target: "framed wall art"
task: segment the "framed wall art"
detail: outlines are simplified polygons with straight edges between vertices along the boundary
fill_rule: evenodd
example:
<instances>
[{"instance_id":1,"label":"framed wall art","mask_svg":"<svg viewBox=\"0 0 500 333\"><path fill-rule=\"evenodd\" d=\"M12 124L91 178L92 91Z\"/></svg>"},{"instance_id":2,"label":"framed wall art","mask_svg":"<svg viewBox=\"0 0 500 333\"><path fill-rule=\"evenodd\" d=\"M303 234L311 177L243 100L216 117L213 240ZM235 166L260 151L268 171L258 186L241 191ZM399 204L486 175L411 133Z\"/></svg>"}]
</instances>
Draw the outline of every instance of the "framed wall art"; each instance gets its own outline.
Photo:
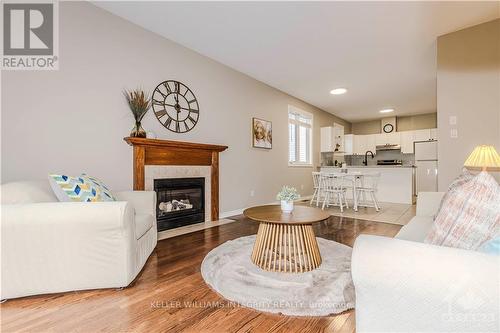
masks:
<instances>
[{"instance_id":1,"label":"framed wall art","mask_svg":"<svg viewBox=\"0 0 500 333\"><path fill-rule=\"evenodd\" d=\"M252 118L252 135L253 147L257 148L272 149L272 122L265 120L257 118Z\"/></svg>"}]
</instances>

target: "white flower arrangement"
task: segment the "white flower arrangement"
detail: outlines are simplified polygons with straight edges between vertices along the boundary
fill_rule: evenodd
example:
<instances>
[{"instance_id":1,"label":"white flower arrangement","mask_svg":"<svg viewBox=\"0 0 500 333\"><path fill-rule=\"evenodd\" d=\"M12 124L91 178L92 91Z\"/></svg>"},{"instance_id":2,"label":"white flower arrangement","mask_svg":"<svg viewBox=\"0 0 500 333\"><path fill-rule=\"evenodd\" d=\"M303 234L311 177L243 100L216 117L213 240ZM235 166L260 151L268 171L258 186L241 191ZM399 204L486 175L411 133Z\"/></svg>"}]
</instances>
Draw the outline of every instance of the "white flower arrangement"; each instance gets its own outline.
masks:
<instances>
[{"instance_id":1,"label":"white flower arrangement","mask_svg":"<svg viewBox=\"0 0 500 333\"><path fill-rule=\"evenodd\" d=\"M300 198L300 194L297 192L296 188L287 186L283 186L279 193L276 195L277 200L286 201L288 201L287 202L296 200Z\"/></svg>"}]
</instances>

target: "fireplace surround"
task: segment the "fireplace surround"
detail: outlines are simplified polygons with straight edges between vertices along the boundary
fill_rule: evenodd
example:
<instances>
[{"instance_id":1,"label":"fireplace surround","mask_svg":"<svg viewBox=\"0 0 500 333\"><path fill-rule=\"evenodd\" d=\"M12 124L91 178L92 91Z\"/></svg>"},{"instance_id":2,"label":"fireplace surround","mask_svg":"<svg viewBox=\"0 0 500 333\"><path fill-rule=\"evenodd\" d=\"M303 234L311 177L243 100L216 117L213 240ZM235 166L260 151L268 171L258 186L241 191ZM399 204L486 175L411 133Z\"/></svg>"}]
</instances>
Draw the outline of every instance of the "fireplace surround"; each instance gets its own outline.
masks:
<instances>
[{"instance_id":1,"label":"fireplace surround","mask_svg":"<svg viewBox=\"0 0 500 333\"><path fill-rule=\"evenodd\" d=\"M158 231L162 231L191 224L205 222L205 179L202 177L194 177L192 178L176 178L154 179L154 190L157 194L157 203L156 207Z\"/></svg>"},{"instance_id":2,"label":"fireplace surround","mask_svg":"<svg viewBox=\"0 0 500 333\"><path fill-rule=\"evenodd\" d=\"M219 154L227 149L227 146L176 141L127 137L123 139L133 147L133 184L134 190L145 190L145 166L191 166L195 167L206 166L210 167L210 221L217 221L219 218Z\"/></svg>"}]
</instances>

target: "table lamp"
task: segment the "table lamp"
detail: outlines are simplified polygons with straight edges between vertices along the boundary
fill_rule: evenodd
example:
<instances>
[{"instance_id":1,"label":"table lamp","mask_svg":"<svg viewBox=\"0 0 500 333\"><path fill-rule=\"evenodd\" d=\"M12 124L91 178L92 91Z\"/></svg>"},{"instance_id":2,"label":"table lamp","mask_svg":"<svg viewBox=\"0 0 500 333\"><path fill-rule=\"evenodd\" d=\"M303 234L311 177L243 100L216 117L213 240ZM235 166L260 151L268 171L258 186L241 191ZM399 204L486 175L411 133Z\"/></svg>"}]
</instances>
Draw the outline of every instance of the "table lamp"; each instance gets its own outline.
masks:
<instances>
[{"instance_id":1,"label":"table lamp","mask_svg":"<svg viewBox=\"0 0 500 333\"><path fill-rule=\"evenodd\" d=\"M468 169L486 171L500 171L500 157L499 155L493 146L481 145L476 147L464 163L464 167Z\"/></svg>"}]
</instances>

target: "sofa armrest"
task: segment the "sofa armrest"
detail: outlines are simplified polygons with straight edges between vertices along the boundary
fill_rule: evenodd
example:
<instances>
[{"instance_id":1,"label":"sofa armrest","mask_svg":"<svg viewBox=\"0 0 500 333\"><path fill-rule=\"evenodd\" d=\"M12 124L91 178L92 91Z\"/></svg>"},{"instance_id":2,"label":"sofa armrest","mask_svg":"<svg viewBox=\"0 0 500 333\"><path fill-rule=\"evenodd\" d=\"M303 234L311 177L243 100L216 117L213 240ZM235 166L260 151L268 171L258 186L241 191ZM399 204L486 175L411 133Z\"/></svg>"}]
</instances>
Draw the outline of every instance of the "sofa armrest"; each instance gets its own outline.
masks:
<instances>
[{"instance_id":1,"label":"sofa armrest","mask_svg":"<svg viewBox=\"0 0 500 333\"><path fill-rule=\"evenodd\" d=\"M120 201L126 201L131 203L137 213L144 214L150 214L156 216L156 191L123 191L114 193L115 197Z\"/></svg>"},{"instance_id":2,"label":"sofa armrest","mask_svg":"<svg viewBox=\"0 0 500 333\"><path fill-rule=\"evenodd\" d=\"M483 253L377 236L360 235L355 242L352 257L352 275L356 293L356 332L410 332L421 331L444 332L499 332L499 271L500 257Z\"/></svg>"},{"instance_id":3,"label":"sofa armrest","mask_svg":"<svg viewBox=\"0 0 500 333\"><path fill-rule=\"evenodd\" d=\"M429 216L434 217L437 213L439 209L441 201L445 193L443 192L419 192L417 199L416 216Z\"/></svg>"},{"instance_id":4,"label":"sofa armrest","mask_svg":"<svg viewBox=\"0 0 500 333\"><path fill-rule=\"evenodd\" d=\"M1 298L12 298L35 294L104 287L122 287L128 285L135 266L136 241L135 236L134 213L131 205L126 202L99 202L95 203L56 202L16 205L1 205L1 220L1 285Z\"/></svg>"}]
</instances>

